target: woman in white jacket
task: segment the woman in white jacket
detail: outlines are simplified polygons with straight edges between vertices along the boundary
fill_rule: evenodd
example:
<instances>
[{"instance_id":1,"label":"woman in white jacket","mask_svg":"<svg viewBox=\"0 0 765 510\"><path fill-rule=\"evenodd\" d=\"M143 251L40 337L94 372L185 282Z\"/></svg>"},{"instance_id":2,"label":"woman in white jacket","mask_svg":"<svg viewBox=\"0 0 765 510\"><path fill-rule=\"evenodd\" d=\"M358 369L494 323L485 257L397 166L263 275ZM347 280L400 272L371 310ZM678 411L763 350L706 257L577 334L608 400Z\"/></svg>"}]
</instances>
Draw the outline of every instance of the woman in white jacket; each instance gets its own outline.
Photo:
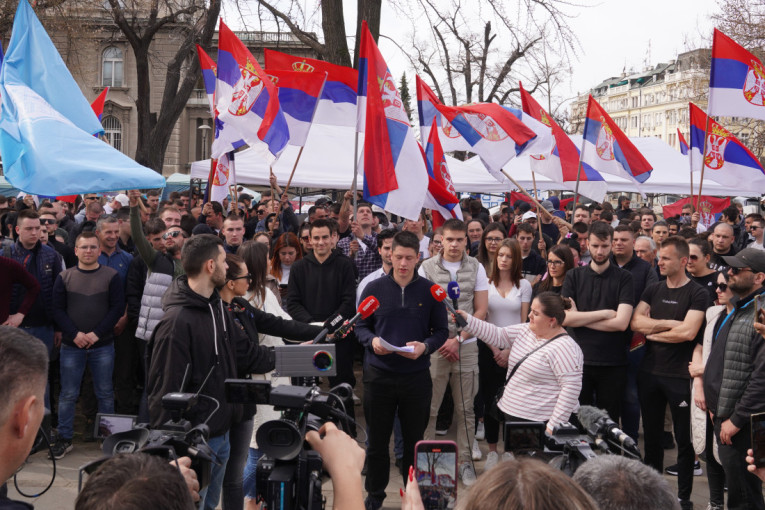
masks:
<instances>
[{"instance_id":1,"label":"woman in white jacket","mask_svg":"<svg viewBox=\"0 0 765 510\"><path fill-rule=\"evenodd\" d=\"M698 455L706 450L707 475L710 494L709 510L724 509L724 496L725 474L716 457L717 449L714 441L713 426L706 407L703 389L703 380L704 368L716 335L728 314L734 309L731 300L734 296L727 286L728 273L718 273L716 292L718 305L712 306L706 312L706 326L703 339L703 346L696 346L689 368L690 375L693 379L692 396L695 405L691 412L691 420L694 450Z\"/></svg>"}]
</instances>

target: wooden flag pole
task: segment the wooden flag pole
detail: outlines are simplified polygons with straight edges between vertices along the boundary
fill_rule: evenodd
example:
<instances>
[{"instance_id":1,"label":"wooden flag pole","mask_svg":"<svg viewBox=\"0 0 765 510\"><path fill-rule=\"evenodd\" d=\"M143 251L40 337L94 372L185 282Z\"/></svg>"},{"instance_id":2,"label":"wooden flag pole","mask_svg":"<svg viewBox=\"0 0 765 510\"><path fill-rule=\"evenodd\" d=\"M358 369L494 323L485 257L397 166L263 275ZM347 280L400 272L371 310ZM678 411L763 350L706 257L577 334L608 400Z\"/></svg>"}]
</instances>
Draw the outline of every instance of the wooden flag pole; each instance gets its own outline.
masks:
<instances>
[{"instance_id":1,"label":"wooden flag pole","mask_svg":"<svg viewBox=\"0 0 765 510\"><path fill-rule=\"evenodd\" d=\"M354 171L352 183L353 192L352 196L353 212L353 217L355 221L357 213L357 201L358 179L358 130L355 134L354 151L354 166L353 164Z\"/></svg>"},{"instance_id":2,"label":"wooden flag pole","mask_svg":"<svg viewBox=\"0 0 765 510\"><path fill-rule=\"evenodd\" d=\"M540 210L544 210L544 213L553 216L548 212L547 212L535 198L522 186L503 169L501 171L513 184L535 204ZM572 229L572 225L564 220L559 218L569 229Z\"/></svg>"},{"instance_id":3,"label":"wooden flag pole","mask_svg":"<svg viewBox=\"0 0 765 510\"><path fill-rule=\"evenodd\" d=\"M535 199L538 203L538 193L537 189L535 176L535 172L531 171L532 177L533 188ZM538 224L539 236L540 240L543 240L542 223L539 217L537 223ZM539 208L544 209L540 203ZM542 214L540 209L538 216Z\"/></svg>"},{"instance_id":4,"label":"wooden flag pole","mask_svg":"<svg viewBox=\"0 0 765 510\"><path fill-rule=\"evenodd\" d=\"M212 201L210 200L212 189L211 187L213 184L215 168L217 160L211 157L210 170L208 175L207 188L207 202ZM189 202L191 202L191 196Z\"/></svg>"},{"instance_id":5,"label":"wooden flag pole","mask_svg":"<svg viewBox=\"0 0 765 510\"><path fill-rule=\"evenodd\" d=\"M697 201L695 211L700 213L700 203L701 199L705 167L706 165L704 160L706 153L708 134L710 119L709 115L707 114L706 118L704 135L704 139L703 150L701 156L701 161L702 165L699 186L699 191L697 197Z\"/></svg>"},{"instance_id":6,"label":"wooden flag pole","mask_svg":"<svg viewBox=\"0 0 765 510\"><path fill-rule=\"evenodd\" d=\"M293 168L289 177L281 198L282 200L286 197L296 170L296 168L303 152L304 146L301 146L295 162Z\"/></svg>"},{"instance_id":7,"label":"wooden flag pole","mask_svg":"<svg viewBox=\"0 0 765 510\"><path fill-rule=\"evenodd\" d=\"M276 199L275 192L275 190L272 184L270 183L271 197L272 203L271 201L272 207L272 213L277 213L279 209L275 210L273 209L275 209L273 201ZM273 172L272 166L269 167L270 175L274 175ZM270 178L269 181L270 182Z\"/></svg>"}]
</instances>

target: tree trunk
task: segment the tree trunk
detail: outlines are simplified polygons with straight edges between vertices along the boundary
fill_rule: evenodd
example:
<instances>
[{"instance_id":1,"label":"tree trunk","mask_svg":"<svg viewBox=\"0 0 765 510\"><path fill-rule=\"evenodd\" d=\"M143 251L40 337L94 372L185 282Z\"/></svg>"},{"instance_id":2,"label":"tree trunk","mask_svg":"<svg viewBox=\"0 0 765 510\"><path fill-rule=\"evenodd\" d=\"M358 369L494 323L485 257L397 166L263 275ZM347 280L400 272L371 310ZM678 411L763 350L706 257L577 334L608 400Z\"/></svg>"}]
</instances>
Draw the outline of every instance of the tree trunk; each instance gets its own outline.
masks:
<instances>
[{"instance_id":1,"label":"tree trunk","mask_svg":"<svg viewBox=\"0 0 765 510\"><path fill-rule=\"evenodd\" d=\"M344 22L344 18L342 0L323 0L321 3L322 15L322 27L324 35L324 45L325 49L324 58L328 62L339 65L349 67L351 66L351 60L347 40Z\"/></svg>"},{"instance_id":2,"label":"tree trunk","mask_svg":"<svg viewBox=\"0 0 765 510\"><path fill-rule=\"evenodd\" d=\"M368 27L375 42L379 39L381 7L381 0L357 0L357 21L356 36L354 50L354 58L353 60L354 68L358 68L359 50L359 46L361 38L361 33L362 21L366 20Z\"/></svg>"}]
</instances>

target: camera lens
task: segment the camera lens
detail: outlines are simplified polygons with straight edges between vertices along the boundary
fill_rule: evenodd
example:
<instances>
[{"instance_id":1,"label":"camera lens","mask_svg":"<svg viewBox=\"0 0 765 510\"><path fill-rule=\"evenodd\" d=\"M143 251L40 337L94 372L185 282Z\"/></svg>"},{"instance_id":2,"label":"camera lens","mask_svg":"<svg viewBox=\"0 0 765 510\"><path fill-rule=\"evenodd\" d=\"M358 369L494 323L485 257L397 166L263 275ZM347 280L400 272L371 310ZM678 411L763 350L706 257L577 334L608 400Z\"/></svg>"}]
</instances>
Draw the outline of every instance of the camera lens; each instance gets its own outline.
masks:
<instances>
[{"instance_id":1,"label":"camera lens","mask_svg":"<svg viewBox=\"0 0 765 510\"><path fill-rule=\"evenodd\" d=\"M333 365L334 361L333 356L329 352L325 351L317 351L313 357L313 363L314 367L321 371L326 371L330 369Z\"/></svg>"}]
</instances>

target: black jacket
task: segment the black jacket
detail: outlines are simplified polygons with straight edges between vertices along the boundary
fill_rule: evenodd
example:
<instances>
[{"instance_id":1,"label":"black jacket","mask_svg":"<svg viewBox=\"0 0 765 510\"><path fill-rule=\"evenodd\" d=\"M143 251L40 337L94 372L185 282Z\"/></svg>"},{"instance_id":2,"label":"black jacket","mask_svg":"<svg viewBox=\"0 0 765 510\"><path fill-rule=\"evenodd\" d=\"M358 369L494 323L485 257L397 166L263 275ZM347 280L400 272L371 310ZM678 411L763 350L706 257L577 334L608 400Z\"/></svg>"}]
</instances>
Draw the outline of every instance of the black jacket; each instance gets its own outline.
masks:
<instances>
[{"instance_id":1,"label":"black jacket","mask_svg":"<svg viewBox=\"0 0 765 510\"><path fill-rule=\"evenodd\" d=\"M163 395L173 392L197 392L205 379L210 375L201 393L217 400L221 408L214 412L215 402L201 396L198 402L186 415L193 426L208 420L211 437L222 435L229 429L232 423L239 420L242 414L242 406L226 403L224 381L248 373L267 373L275 368L273 348L260 347L249 339L242 328L236 323L232 314L226 310L216 290L208 300L190 289L186 275L173 281L162 301L165 315L154 331L148 346L149 367L147 388L151 426L159 429L171 416L162 408L161 401ZM185 386L181 388L187 365L190 369Z\"/></svg>"},{"instance_id":2,"label":"black jacket","mask_svg":"<svg viewBox=\"0 0 765 510\"><path fill-rule=\"evenodd\" d=\"M322 322L334 314L340 314L347 319L355 314L355 291L356 287L354 265L351 259L333 251L323 263L319 263L312 252L302 259L294 263L290 272L286 302L286 309L293 319L303 322Z\"/></svg>"}]
</instances>

